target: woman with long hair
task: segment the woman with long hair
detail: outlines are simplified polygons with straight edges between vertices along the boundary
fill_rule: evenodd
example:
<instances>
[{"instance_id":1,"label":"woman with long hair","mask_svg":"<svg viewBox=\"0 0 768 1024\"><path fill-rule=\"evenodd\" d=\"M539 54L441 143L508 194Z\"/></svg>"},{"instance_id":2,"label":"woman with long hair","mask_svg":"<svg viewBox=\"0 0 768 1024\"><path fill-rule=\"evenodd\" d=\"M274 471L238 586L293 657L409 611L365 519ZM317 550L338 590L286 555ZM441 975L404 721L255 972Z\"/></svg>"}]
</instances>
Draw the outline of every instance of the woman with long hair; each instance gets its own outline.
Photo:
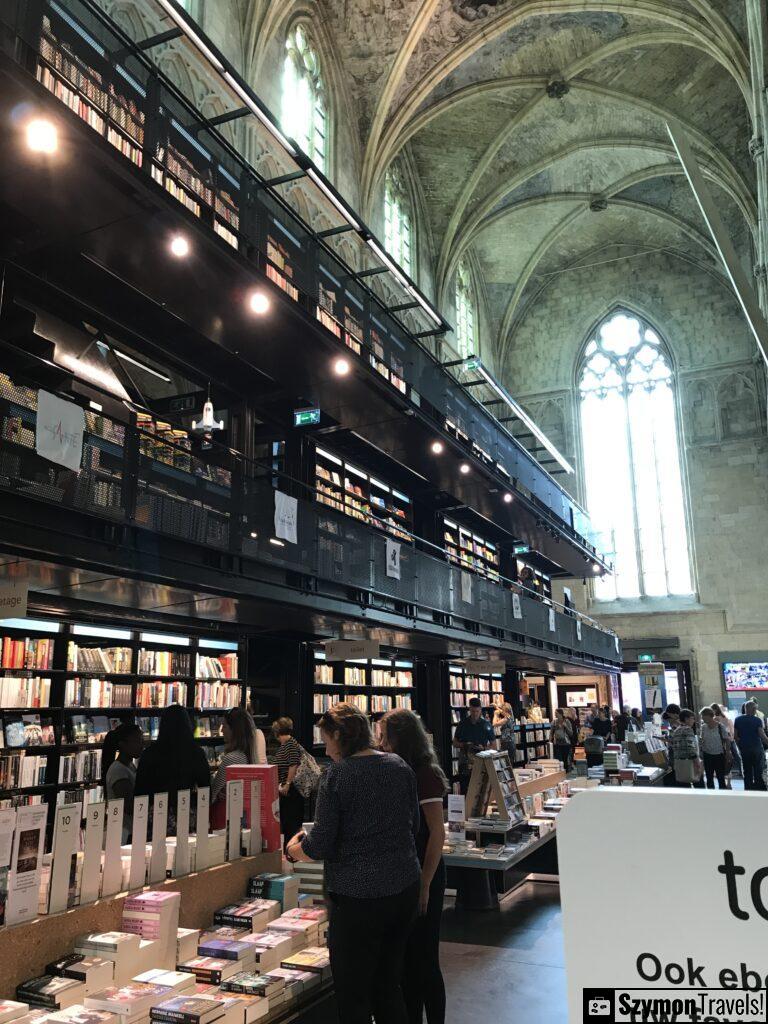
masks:
<instances>
[{"instance_id":1,"label":"woman with long hair","mask_svg":"<svg viewBox=\"0 0 768 1024\"><path fill-rule=\"evenodd\" d=\"M202 747L195 739L189 714L182 705L174 704L163 709L160 718L158 738L146 748L140 758L136 778L135 795L153 795L161 793L168 793L168 813L169 831L174 832L178 792L211 786L211 775L209 765Z\"/></svg>"},{"instance_id":2,"label":"woman with long hair","mask_svg":"<svg viewBox=\"0 0 768 1024\"><path fill-rule=\"evenodd\" d=\"M265 743L263 735L256 727L251 714L240 706L231 708L226 712L222 726L222 734L224 741L224 750L211 788L211 803L226 797L226 767L233 765L249 765L265 763L266 757Z\"/></svg>"},{"instance_id":3,"label":"woman with long hair","mask_svg":"<svg viewBox=\"0 0 768 1024\"><path fill-rule=\"evenodd\" d=\"M143 747L143 735L139 726L132 722L124 722L106 734L102 750L102 768L104 775L103 784L107 800L123 799L124 803L122 838L124 844L131 840L133 803L136 775L135 760L140 757Z\"/></svg>"},{"instance_id":4,"label":"woman with long hair","mask_svg":"<svg viewBox=\"0 0 768 1024\"><path fill-rule=\"evenodd\" d=\"M419 913L410 933L404 959L402 986L410 1024L421 1024L425 1011L427 1024L444 1024L446 1003L445 987L439 960L440 926L446 883L446 875L442 852L445 836L443 800L448 790L447 780L439 764L431 741L420 718L412 710L397 708L388 712L381 720L381 744L383 749L402 758L415 773L421 816L416 843L421 869Z\"/></svg>"},{"instance_id":5,"label":"woman with long hair","mask_svg":"<svg viewBox=\"0 0 768 1024\"><path fill-rule=\"evenodd\" d=\"M418 831L419 813L414 772L398 756L375 749L368 717L352 703L338 703L325 712L318 723L331 763L320 782L314 823L309 833L299 832L287 846L287 856L294 861L324 861L329 919L328 945L340 1024L362 1024L374 1017L378 1024L403 1024L407 1015L401 986L403 957L419 901L420 871L415 840Z\"/></svg>"}]
</instances>

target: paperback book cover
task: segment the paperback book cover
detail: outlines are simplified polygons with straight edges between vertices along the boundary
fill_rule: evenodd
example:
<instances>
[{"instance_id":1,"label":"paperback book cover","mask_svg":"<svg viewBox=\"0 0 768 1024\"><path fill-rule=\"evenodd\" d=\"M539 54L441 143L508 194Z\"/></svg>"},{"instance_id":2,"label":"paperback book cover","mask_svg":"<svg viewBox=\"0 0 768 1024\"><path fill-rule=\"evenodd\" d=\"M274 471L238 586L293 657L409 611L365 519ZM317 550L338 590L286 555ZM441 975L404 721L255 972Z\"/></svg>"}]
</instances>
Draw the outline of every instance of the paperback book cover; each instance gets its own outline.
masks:
<instances>
[{"instance_id":1,"label":"paperback book cover","mask_svg":"<svg viewBox=\"0 0 768 1024\"><path fill-rule=\"evenodd\" d=\"M52 1009L64 1009L76 1003L80 1003L85 997L85 987L83 983L73 979L49 975L44 975L25 982L17 988L17 995L20 1001L25 1002L32 1006L48 1007Z\"/></svg>"},{"instance_id":2,"label":"paperback book cover","mask_svg":"<svg viewBox=\"0 0 768 1024\"><path fill-rule=\"evenodd\" d=\"M220 985L225 980L235 974L239 969L237 962L218 958L199 956L178 965L180 971L194 974L198 981L216 985Z\"/></svg>"},{"instance_id":3,"label":"paperback book cover","mask_svg":"<svg viewBox=\"0 0 768 1024\"><path fill-rule=\"evenodd\" d=\"M249 972L240 972L221 984L222 991L233 992L241 992L251 995L270 998L284 989L285 985L284 979L276 979L268 975Z\"/></svg>"},{"instance_id":4,"label":"paperback book cover","mask_svg":"<svg viewBox=\"0 0 768 1024\"><path fill-rule=\"evenodd\" d=\"M200 942L198 949L198 955L204 957L211 957L236 961L253 958L252 944L215 938Z\"/></svg>"},{"instance_id":5,"label":"paperback book cover","mask_svg":"<svg viewBox=\"0 0 768 1024\"><path fill-rule=\"evenodd\" d=\"M0 1000L0 1024L5 1024L9 1021L14 1020L28 1013L29 1007L26 1003L9 1000Z\"/></svg>"},{"instance_id":6,"label":"paperback book cover","mask_svg":"<svg viewBox=\"0 0 768 1024\"><path fill-rule=\"evenodd\" d=\"M125 1018L133 1018L146 1013L157 1003L161 1002L168 996L169 991L166 987L150 984L134 982L121 986L111 986L86 997L85 1003L87 1007L107 1011Z\"/></svg>"},{"instance_id":7,"label":"paperback book cover","mask_svg":"<svg viewBox=\"0 0 768 1024\"><path fill-rule=\"evenodd\" d=\"M190 990L194 987L195 981L194 976L186 972L172 971L157 968L148 970L136 976L133 980L134 982L161 986L171 991Z\"/></svg>"},{"instance_id":8,"label":"paperback book cover","mask_svg":"<svg viewBox=\"0 0 768 1024\"><path fill-rule=\"evenodd\" d=\"M114 1014L89 1008L78 1004L51 1014L45 1019L61 1024L114 1024L115 1018Z\"/></svg>"},{"instance_id":9,"label":"paperback book cover","mask_svg":"<svg viewBox=\"0 0 768 1024\"><path fill-rule=\"evenodd\" d=\"M321 973L330 970L330 962L327 947L310 947L293 954L282 962L282 967L297 970L303 970Z\"/></svg>"},{"instance_id":10,"label":"paperback book cover","mask_svg":"<svg viewBox=\"0 0 768 1024\"><path fill-rule=\"evenodd\" d=\"M151 1011L151 1019L166 1024L205 1024L216 1019L222 1015L224 1007L223 1001L208 996L200 995L177 996L160 1003L153 1007Z\"/></svg>"}]
</instances>

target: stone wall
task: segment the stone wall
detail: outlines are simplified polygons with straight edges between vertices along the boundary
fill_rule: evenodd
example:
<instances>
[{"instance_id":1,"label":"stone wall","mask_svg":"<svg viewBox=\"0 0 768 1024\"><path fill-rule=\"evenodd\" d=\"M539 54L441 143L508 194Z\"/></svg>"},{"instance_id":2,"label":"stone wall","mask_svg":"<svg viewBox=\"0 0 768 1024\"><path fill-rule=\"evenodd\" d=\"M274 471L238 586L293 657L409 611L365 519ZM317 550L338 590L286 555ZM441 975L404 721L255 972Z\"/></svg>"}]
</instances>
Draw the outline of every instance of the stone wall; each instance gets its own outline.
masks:
<instances>
[{"instance_id":1,"label":"stone wall","mask_svg":"<svg viewBox=\"0 0 768 1024\"><path fill-rule=\"evenodd\" d=\"M520 323L512 341L505 371L511 386L567 455L579 458L578 402L574 386L581 349L593 327L613 308L623 304L648 318L668 343L676 365L697 594L692 600L649 600L611 605L592 601L588 587L573 586L575 600L626 639L679 637L679 647L661 651L670 660L691 660L697 704L722 697L718 654L730 651L768 651L768 618L765 558L768 529L768 443L765 420L765 377L756 355L755 344L727 283L710 273L661 253L639 260L623 261L563 274L540 297ZM570 480L571 489L581 498L579 480Z\"/></svg>"}]
</instances>

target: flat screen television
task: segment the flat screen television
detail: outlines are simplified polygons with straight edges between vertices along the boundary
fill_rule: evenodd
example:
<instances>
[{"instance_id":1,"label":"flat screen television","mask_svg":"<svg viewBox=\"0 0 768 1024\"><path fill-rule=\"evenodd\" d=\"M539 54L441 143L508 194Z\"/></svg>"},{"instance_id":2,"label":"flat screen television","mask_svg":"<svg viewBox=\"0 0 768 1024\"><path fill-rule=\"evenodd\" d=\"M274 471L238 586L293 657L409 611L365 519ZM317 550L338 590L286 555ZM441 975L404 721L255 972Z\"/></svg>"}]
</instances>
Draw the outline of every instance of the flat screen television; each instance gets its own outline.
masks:
<instances>
[{"instance_id":1,"label":"flat screen television","mask_svg":"<svg viewBox=\"0 0 768 1024\"><path fill-rule=\"evenodd\" d=\"M723 664L723 669L726 692L737 691L768 690L768 661L764 662L727 662Z\"/></svg>"}]
</instances>

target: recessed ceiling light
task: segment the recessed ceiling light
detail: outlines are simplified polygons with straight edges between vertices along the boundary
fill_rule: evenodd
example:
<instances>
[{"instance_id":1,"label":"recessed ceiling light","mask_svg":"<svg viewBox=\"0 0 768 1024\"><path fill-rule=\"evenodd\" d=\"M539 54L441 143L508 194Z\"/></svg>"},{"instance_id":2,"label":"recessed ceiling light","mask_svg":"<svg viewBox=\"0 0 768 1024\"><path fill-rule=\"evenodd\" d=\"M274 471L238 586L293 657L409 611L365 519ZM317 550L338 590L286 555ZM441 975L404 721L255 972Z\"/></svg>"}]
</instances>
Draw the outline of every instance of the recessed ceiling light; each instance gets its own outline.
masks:
<instances>
[{"instance_id":1,"label":"recessed ceiling light","mask_svg":"<svg viewBox=\"0 0 768 1024\"><path fill-rule=\"evenodd\" d=\"M261 315L265 314L270 309L270 301L267 295L263 291L257 290L250 293L248 304L250 309L254 314Z\"/></svg>"},{"instance_id":2,"label":"recessed ceiling light","mask_svg":"<svg viewBox=\"0 0 768 1024\"><path fill-rule=\"evenodd\" d=\"M251 531L250 534L251 539L257 539L258 535L259 534L255 531Z\"/></svg>"},{"instance_id":3,"label":"recessed ceiling light","mask_svg":"<svg viewBox=\"0 0 768 1024\"><path fill-rule=\"evenodd\" d=\"M34 118L28 122L26 129L26 140L28 148L33 152L45 154L52 154L56 152L58 147L58 134L55 124L46 118Z\"/></svg>"},{"instance_id":4,"label":"recessed ceiling light","mask_svg":"<svg viewBox=\"0 0 768 1024\"><path fill-rule=\"evenodd\" d=\"M345 376L349 373L351 368L349 362L346 358L340 357L334 361L333 368L336 375L341 376Z\"/></svg>"},{"instance_id":5,"label":"recessed ceiling light","mask_svg":"<svg viewBox=\"0 0 768 1024\"><path fill-rule=\"evenodd\" d=\"M599 573L600 571L600 566L597 564L593 564L592 569L593 573Z\"/></svg>"},{"instance_id":6,"label":"recessed ceiling light","mask_svg":"<svg viewBox=\"0 0 768 1024\"><path fill-rule=\"evenodd\" d=\"M462 463L459 468L460 472L464 475L469 474L471 466L467 463Z\"/></svg>"},{"instance_id":7,"label":"recessed ceiling light","mask_svg":"<svg viewBox=\"0 0 768 1024\"><path fill-rule=\"evenodd\" d=\"M431 448L432 453L438 455L443 453L444 449L444 445L442 441L437 440L432 443Z\"/></svg>"},{"instance_id":8,"label":"recessed ceiling light","mask_svg":"<svg viewBox=\"0 0 768 1024\"><path fill-rule=\"evenodd\" d=\"M507 492L506 492L503 499L505 503L510 504L508 503L512 503L513 499L513 495L511 493Z\"/></svg>"},{"instance_id":9,"label":"recessed ceiling light","mask_svg":"<svg viewBox=\"0 0 768 1024\"><path fill-rule=\"evenodd\" d=\"M270 538L270 544L274 545L275 546L284 547L285 545L283 541L275 538Z\"/></svg>"},{"instance_id":10,"label":"recessed ceiling light","mask_svg":"<svg viewBox=\"0 0 768 1024\"><path fill-rule=\"evenodd\" d=\"M172 255L177 258L184 258L189 255L190 249L190 245L188 240L183 234L177 234L172 237L169 245L169 249Z\"/></svg>"}]
</instances>

